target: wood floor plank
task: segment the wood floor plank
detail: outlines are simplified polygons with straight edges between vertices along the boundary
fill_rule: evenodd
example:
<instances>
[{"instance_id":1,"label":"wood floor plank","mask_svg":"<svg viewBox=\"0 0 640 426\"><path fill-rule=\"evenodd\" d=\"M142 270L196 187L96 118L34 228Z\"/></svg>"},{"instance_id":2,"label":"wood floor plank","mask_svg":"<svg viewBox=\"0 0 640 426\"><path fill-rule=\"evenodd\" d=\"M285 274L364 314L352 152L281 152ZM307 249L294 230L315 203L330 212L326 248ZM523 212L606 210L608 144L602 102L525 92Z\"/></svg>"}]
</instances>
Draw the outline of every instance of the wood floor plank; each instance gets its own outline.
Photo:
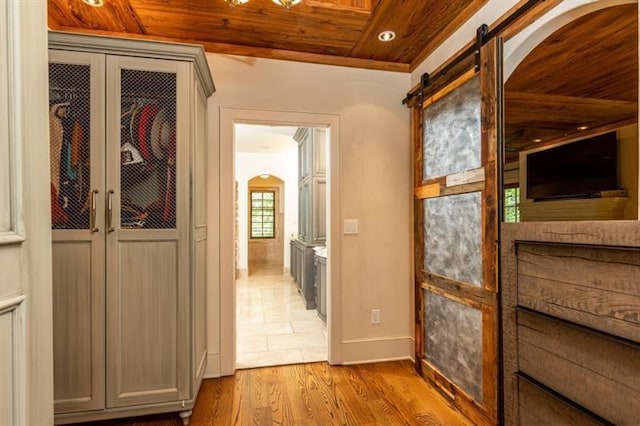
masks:
<instances>
[{"instance_id":1,"label":"wood floor plank","mask_svg":"<svg viewBox=\"0 0 640 426\"><path fill-rule=\"evenodd\" d=\"M203 382L191 421L192 426L265 425L303 425L307 426L344 425L413 425L456 426L470 425L441 395L416 374L411 361L390 362L345 366L330 366L327 362L238 370L234 376L207 380ZM102 425L155 426L182 425L176 413L164 415L119 420L97 423Z\"/></svg>"},{"instance_id":2,"label":"wood floor plank","mask_svg":"<svg viewBox=\"0 0 640 426\"><path fill-rule=\"evenodd\" d=\"M379 413L375 406L375 396L368 391L367 387L363 385L362 380L358 372L353 368L346 367L338 370L340 374L337 375L336 386L342 394L346 404L350 409L353 414L355 424L373 424L376 418Z\"/></svg>"},{"instance_id":3,"label":"wood floor plank","mask_svg":"<svg viewBox=\"0 0 640 426\"><path fill-rule=\"evenodd\" d=\"M399 419L397 424L422 424L418 417L418 413L409 409L412 407L405 405L405 398L412 397L407 386L399 392L389 385L386 374L379 374L377 370L379 365L375 364L373 365L365 365L356 367L361 373L362 380L368 384L370 388L375 389L381 404L385 407L388 417L396 417ZM407 374L406 370L402 372Z\"/></svg>"},{"instance_id":4,"label":"wood floor plank","mask_svg":"<svg viewBox=\"0 0 640 426\"><path fill-rule=\"evenodd\" d=\"M369 375L380 380L384 380L385 384L393 395L393 399L403 413L415 413L421 424L430 424L463 425L467 422L462 416L452 417L451 413L456 410L437 391L419 377L410 363L381 363L358 366ZM408 380L412 375L421 380ZM440 401L436 405L434 401Z\"/></svg>"}]
</instances>

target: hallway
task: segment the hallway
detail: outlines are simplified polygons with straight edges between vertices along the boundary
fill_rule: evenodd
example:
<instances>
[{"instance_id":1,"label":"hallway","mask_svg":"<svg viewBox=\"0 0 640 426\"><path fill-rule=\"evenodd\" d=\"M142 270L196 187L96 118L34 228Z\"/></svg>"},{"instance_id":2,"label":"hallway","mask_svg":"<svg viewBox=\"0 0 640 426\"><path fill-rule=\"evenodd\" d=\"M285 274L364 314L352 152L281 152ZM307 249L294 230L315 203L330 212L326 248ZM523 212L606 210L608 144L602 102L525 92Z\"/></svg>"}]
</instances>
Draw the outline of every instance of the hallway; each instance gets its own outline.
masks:
<instances>
[{"instance_id":1,"label":"hallway","mask_svg":"<svg viewBox=\"0 0 640 426\"><path fill-rule=\"evenodd\" d=\"M326 325L317 315L317 310L305 310L303 299L291 277L283 274L281 268L264 267L259 269L252 268L251 276L236 280L237 290L236 310L237 344L236 368L241 369L277 365L326 361L328 351Z\"/></svg>"}]
</instances>

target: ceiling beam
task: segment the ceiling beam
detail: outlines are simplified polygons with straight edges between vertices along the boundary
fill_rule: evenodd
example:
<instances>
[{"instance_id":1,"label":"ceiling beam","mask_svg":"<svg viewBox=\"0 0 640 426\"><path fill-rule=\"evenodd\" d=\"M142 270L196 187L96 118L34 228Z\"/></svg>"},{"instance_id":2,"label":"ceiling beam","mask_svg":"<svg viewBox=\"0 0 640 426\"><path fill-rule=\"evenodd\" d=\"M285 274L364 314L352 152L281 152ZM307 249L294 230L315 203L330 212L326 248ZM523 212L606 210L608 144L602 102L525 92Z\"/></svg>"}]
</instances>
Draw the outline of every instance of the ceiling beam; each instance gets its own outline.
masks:
<instances>
[{"instance_id":1,"label":"ceiling beam","mask_svg":"<svg viewBox=\"0 0 640 426\"><path fill-rule=\"evenodd\" d=\"M509 145L510 149L507 148L506 161L518 161L519 151L526 151L531 149L535 149L547 146L560 144L566 142L587 138L619 129L628 126L636 124L639 120L635 117L592 128L584 131L574 131L570 133L561 135L557 135L541 142L533 142L529 140L524 140L517 143L513 143Z\"/></svg>"},{"instance_id":2,"label":"ceiling beam","mask_svg":"<svg viewBox=\"0 0 640 426\"><path fill-rule=\"evenodd\" d=\"M622 101L616 100L533 93L505 91L505 110L506 122L511 126L517 127L519 123L527 123L526 127L531 127L531 123L539 123L544 127L544 123L553 123L555 129L570 126L576 126L608 123L622 120L638 114L638 107L637 102Z\"/></svg>"}]
</instances>

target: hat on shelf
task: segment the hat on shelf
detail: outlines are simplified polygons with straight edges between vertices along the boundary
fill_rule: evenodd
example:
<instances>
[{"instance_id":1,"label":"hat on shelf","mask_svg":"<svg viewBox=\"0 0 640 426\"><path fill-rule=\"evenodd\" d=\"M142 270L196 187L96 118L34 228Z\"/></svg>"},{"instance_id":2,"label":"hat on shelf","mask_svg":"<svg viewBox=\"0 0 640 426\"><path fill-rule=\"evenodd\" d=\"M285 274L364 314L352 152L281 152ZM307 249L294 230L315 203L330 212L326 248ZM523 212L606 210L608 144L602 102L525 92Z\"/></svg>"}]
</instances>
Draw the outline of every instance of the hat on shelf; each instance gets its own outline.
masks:
<instances>
[{"instance_id":1,"label":"hat on shelf","mask_svg":"<svg viewBox=\"0 0 640 426\"><path fill-rule=\"evenodd\" d=\"M160 109L156 115L153 121L150 140L151 140L151 146L153 154L158 160L164 157L164 150L169 142L171 130L171 125L168 119L167 114L165 109Z\"/></svg>"},{"instance_id":2,"label":"hat on shelf","mask_svg":"<svg viewBox=\"0 0 640 426\"><path fill-rule=\"evenodd\" d=\"M121 164L126 165L143 164L144 160L137 148L136 148L129 142L127 142L121 146Z\"/></svg>"},{"instance_id":3,"label":"hat on shelf","mask_svg":"<svg viewBox=\"0 0 640 426\"><path fill-rule=\"evenodd\" d=\"M158 107L153 104L146 104L142 109L140 116L138 127L138 148L142 156L146 160L151 160L151 150L150 144L152 124L158 112Z\"/></svg>"}]
</instances>

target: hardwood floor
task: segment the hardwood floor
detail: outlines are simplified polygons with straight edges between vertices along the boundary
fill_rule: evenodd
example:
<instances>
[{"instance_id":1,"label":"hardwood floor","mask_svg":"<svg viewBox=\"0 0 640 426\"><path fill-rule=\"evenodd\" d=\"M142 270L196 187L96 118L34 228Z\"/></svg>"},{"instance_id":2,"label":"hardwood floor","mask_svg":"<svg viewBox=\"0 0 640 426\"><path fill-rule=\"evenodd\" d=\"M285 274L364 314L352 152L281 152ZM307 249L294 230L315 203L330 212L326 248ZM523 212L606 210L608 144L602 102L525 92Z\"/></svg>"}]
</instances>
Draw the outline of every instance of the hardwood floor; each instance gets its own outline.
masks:
<instances>
[{"instance_id":1,"label":"hardwood floor","mask_svg":"<svg viewBox=\"0 0 640 426\"><path fill-rule=\"evenodd\" d=\"M234 376L204 380L191 421L192 425L383 425L466 425L470 424L450 406L440 394L434 390L416 374L410 361L391 362L346 366L331 366L326 363L302 364L238 370ZM182 425L176 414L107 422L111 425L134 425L139 426Z\"/></svg>"}]
</instances>

